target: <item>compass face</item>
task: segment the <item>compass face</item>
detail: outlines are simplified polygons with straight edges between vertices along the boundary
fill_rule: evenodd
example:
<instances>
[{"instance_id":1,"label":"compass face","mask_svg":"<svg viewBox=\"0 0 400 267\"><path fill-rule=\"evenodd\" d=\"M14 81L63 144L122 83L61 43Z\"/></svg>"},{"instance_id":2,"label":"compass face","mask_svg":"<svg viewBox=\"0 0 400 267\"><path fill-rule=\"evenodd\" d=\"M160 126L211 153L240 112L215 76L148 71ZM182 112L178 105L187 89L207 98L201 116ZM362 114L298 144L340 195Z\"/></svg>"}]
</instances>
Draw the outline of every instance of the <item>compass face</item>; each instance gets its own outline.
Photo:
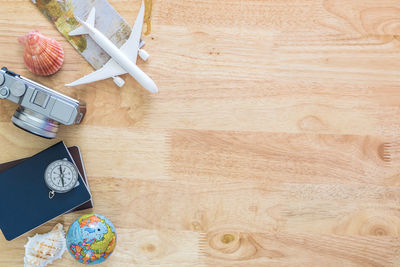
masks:
<instances>
[{"instance_id":1,"label":"compass face","mask_svg":"<svg viewBox=\"0 0 400 267\"><path fill-rule=\"evenodd\" d=\"M45 180L46 184L49 188L55 192L60 193L66 193L74 188L78 180L78 174L76 168L72 163L65 159L55 161L48 165L45 172Z\"/></svg>"}]
</instances>

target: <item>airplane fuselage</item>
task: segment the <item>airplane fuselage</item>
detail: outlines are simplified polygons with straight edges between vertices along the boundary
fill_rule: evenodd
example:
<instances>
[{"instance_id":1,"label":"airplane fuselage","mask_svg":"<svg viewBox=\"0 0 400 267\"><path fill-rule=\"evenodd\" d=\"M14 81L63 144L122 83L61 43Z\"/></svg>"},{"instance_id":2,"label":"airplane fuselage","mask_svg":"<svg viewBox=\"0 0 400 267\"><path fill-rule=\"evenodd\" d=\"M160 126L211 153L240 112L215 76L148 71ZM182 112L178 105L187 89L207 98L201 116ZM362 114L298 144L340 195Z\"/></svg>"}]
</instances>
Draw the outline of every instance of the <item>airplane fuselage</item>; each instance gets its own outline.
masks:
<instances>
[{"instance_id":1,"label":"airplane fuselage","mask_svg":"<svg viewBox=\"0 0 400 267\"><path fill-rule=\"evenodd\" d=\"M153 80L146 74L133 62L129 58L123 54L119 48L115 45L102 33L94 27L83 21L80 22L87 28L89 36L107 53L126 71L139 82L142 86L148 90L153 93L158 91L157 87Z\"/></svg>"}]
</instances>

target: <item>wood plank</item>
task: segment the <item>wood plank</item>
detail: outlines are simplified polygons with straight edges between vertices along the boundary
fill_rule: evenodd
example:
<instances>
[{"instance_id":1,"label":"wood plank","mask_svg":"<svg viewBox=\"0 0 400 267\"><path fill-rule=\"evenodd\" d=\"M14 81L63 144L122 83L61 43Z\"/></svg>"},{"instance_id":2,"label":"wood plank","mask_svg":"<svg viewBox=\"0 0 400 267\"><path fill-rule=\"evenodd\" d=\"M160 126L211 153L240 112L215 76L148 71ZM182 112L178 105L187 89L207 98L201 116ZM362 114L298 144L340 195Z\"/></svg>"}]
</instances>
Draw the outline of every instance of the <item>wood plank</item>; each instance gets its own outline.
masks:
<instances>
[{"instance_id":1,"label":"wood plank","mask_svg":"<svg viewBox=\"0 0 400 267\"><path fill-rule=\"evenodd\" d=\"M258 266L262 265L275 266L311 266L323 264L325 266L397 266L399 262L398 254L399 242L397 238L365 238L320 235L314 236L298 234L274 233L225 233L222 231L213 234L209 241L212 245L212 248L207 249L207 263L211 266Z\"/></svg>"},{"instance_id":2,"label":"wood plank","mask_svg":"<svg viewBox=\"0 0 400 267\"><path fill-rule=\"evenodd\" d=\"M205 238L200 233L185 231L167 231L136 229L127 229L119 228L117 238L117 248L113 254L101 265L106 266L194 266L202 266L202 260L203 256L198 243ZM16 257L10 258L2 258L1 262L1 266L23 266L24 250L22 248L27 239L25 235L12 242L5 241L3 237L0 237L0 249L9 251ZM81 266L82 264L77 261L66 252L61 259L54 262L51 266ZM34 233L39 233L51 230L55 223L51 222L42 227L40 231L35 230ZM69 216L70 215L63 216L69 219L75 218L76 214ZM4 246L10 242L13 246Z\"/></svg>"},{"instance_id":3,"label":"wood plank","mask_svg":"<svg viewBox=\"0 0 400 267\"><path fill-rule=\"evenodd\" d=\"M101 177L97 177L90 180L91 185L95 188L100 188L94 198L96 209L108 211L107 215L113 218L116 225L123 228L148 229L161 229L181 231L196 231L208 233L220 228L224 228L244 232L254 232L281 231L291 233L329 234L342 235L375 236L387 236L398 237L400 232L400 211L398 206L400 197L400 189L396 187L391 187L357 184L348 185L298 184L284 184L275 185L267 183L246 182L220 183L211 182L202 184L180 181L158 181L122 179ZM123 216L118 216L121 210L131 210ZM108 187L100 186L107 183ZM123 196L124 201L119 200Z\"/></svg>"},{"instance_id":4,"label":"wood plank","mask_svg":"<svg viewBox=\"0 0 400 267\"><path fill-rule=\"evenodd\" d=\"M13 126L12 123L0 123L4 130L0 131L0 138L2 145L1 149L7 153L0 153L0 162L10 161L18 157L27 157L32 156L51 145L64 139L67 146L79 145L89 176L123 177L129 179L153 179L157 180L168 179L167 159L169 152L165 139L165 133L135 129L121 129L110 127L84 127L76 126L62 127L57 138L51 141L38 138ZM82 131L77 131L79 127Z\"/></svg>"},{"instance_id":5,"label":"wood plank","mask_svg":"<svg viewBox=\"0 0 400 267\"><path fill-rule=\"evenodd\" d=\"M218 131L176 130L171 133L171 176L183 177L190 181L258 181L272 183L342 184L351 183L363 183L381 185L398 185L398 169L396 164L399 158L388 167L383 154L384 138L377 138L365 136L303 134L265 133Z\"/></svg>"}]
</instances>

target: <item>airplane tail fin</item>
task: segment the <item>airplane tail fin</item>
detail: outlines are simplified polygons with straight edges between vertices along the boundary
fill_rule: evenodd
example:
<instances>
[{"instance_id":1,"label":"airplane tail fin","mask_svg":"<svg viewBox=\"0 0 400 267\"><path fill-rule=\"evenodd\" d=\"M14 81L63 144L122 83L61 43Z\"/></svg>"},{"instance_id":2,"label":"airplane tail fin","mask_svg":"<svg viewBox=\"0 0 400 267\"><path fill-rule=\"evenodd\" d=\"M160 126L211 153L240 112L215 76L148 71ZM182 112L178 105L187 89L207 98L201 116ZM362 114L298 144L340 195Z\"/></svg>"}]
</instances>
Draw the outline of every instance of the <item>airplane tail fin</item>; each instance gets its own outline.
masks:
<instances>
[{"instance_id":1,"label":"airplane tail fin","mask_svg":"<svg viewBox=\"0 0 400 267\"><path fill-rule=\"evenodd\" d=\"M88 34L88 31L86 25L94 26L95 20L95 8L94 6L91 10L87 19L85 22L83 21L77 17L75 18L83 25L81 26L70 32L69 31L69 36L73 36L77 35Z\"/></svg>"}]
</instances>

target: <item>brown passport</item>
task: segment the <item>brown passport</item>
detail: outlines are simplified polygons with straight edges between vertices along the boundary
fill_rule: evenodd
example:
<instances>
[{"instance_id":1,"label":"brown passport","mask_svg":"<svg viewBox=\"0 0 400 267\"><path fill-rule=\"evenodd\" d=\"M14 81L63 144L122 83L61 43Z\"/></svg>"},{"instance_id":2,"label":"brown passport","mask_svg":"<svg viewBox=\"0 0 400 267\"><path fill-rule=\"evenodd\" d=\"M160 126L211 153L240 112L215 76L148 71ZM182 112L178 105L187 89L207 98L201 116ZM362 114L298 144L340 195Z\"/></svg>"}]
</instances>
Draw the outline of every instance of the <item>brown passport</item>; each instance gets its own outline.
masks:
<instances>
[{"instance_id":1,"label":"brown passport","mask_svg":"<svg viewBox=\"0 0 400 267\"><path fill-rule=\"evenodd\" d=\"M68 149L80 173L83 180L89 191L90 193L89 185L87 179L85 170L80 151L79 147L75 146L71 147L68 148ZM29 158L25 158L17 160L0 164L0 173L22 162ZM86 209L93 208L93 203L91 199L83 204L76 208L68 212L69 213L75 211L83 210Z\"/></svg>"}]
</instances>

